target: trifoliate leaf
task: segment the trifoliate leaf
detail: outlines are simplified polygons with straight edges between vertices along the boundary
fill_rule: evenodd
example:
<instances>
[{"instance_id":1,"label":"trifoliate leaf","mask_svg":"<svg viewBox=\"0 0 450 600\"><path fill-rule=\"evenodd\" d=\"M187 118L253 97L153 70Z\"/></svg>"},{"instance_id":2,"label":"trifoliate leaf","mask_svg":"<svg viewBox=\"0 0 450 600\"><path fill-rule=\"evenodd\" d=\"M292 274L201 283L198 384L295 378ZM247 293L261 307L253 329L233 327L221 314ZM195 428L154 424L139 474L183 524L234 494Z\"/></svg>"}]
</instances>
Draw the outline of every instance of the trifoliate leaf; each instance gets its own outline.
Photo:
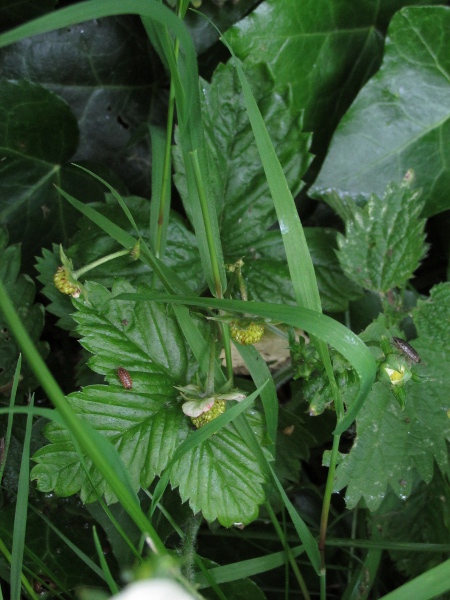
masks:
<instances>
[{"instance_id":1,"label":"trifoliate leaf","mask_svg":"<svg viewBox=\"0 0 450 600\"><path fill-rule=\"evenodd\" d=\"M424 229L425 220L419 218L423 205L419 198L420 193L411 191L408 185L404 183L400 185L393 183L388 186L383 197L372 195L363 209L354 204L353 209L353 218L346 222L346 236L338 235L338 258L344 272L350 279L363 288L383 294L396 287L403 287L410 278L419 265L426 252Z\"/></svg>"},{"instance_id":2,"label":"trifoliate leaf","mask_svg":"<svg viewBox=\"0 0 450 600\"><path fill-rule=\"evenodd\" d=\"M423 379L418 383L412 380L405 385L405 409L401 410L392 393L389 385L379 382L374 385L359 414L357 421L357 437L351 450L337 470L335 487L338 491L347 485L346 498L348 508L353 508L362 496L370 510L375 510L387 493L389 485L399 497L407 497L411 492L414 471L427 483L432 479L435 461L441 470L445 471L449 465L447 443L450 439L450 419L448 415L450 404L448 393L450 386L450 350L447 345L450 334L450 319L447 318L435 335L425 327L413 343L423 362L411 368ZM430 323L442 316L442 305L432 300L439 296L448 298L450 284L442 284L432 290L430 302L423 302L414 314L418 324Z\"/></svg>"},{"instance_id":3,"label":"trifoliate leaf","mask_svg":"<svg viewBox=\"0 0 450 600\"><path fill-rule=\"evenodd\" d=\"M89 362L89 366L95 371L105 375L108 381L117 382L117 368L122 367L130 371L141 370L145 372L164 373L170 377L174 384L184 384L192 375L196 368L196 364L184 341L181 331L170 307L150 302L110 301L112 296L122 293L132 293L137 290L126 282L120 281L113 285L111 293L100 284L92 283L86 285L89 305L81 300L75 303L78 310L73 316L78 324L77 332L82 336L81 345L94 355Z\"/></svg>"},{"instance_id":4,"label":"trifoliate leaf","mask_svg":"<svg viewBox=\"0 0 450 600\"><path fill-rule=\"evenodd\" d=\"M206 285L200 266L200 259L195 235L189 230L181 217L172 210L168 227L166 253L161 259L190 285L193 290L202 291ZM83 217L79 222L80 231L74 238L73 243L66 252L73 260L76 269L81 267L118 250L117 242L96 226L90 219ZM148 266L140 261L134 261L126 256L117 259L103 264L89 272L88 279L92 279L109 288L115 279L120 278L126 279L132 284L145 283L150 284L152 280L151 271ZM149 242L149 219L150 209L148 200L135 196L125 197L126 203L134 218L143 239ZM115 198L108 194L105 203L95 205L95 209L135 237L136 233ZM163 289L157 282L157 289Z\"/></svg>"},{"instance_id":5,"label":"trifoliate leaf","mask_svg":"<svg viewBox=\"0 0 450 600\"><path fill-rule=\"evenodd\" d=\"M7 246L7 235L4 229L0 229L0 277L27 331L40 353L45 357L48 353L48 345L39 341L44 323L44 311L41 304L33 304L35 295L35 285L29 277L20 273L21 263L21 248L20 244ZM12 383L18 360L20 349L7 324L2 314L0 314L0 392L6 393L11 389ZM25 393L37 386L37 380L26 361L22 361L21 384Z\"/></svg>"},{"instance_id":6,"label":"trifoliate leaf","mask_svg":"<svg viewBox=\"0 0 450 600\"><path fill-rule=\"evenodd\" d=\"M111 385L92 385L68 396L67 401L78 415L110 440L119 453L135 489L147 488L169 463L176 449L191 432L190 419L183 414L181 397L175 386L187 386L197 367L187 347L171 308L150 302L114 301L112 296L125 292L132 292L136 289L127 282L117 281L110 292L98 283L86 283L87 298L73 301L77 311L74 315L81 344L94 355L88 363L95 371L104 375ZM235 522L247 523L256 517L259 505L264 499L263 485L264 477L258 464L233 425L229 425L187 454L173 467L171 483L173 487L179 486L182 501L188 500L194 512L202 511L207 520L218 520L228 526ZM31 474L39 490L65 496L80 492L83 501L92 502L98 498L93 488L109 502L117 500L99 472L87 457L83 457L91 482L85 471L68 432L64 427L51 423L44 430L50 444L37 451L33 458L37 463ZM259 439L263 438L262 416L254 411L247 411L252 427Z\"/></svg>"},{"instance_id":7,"label":"trifoliate leaf","mask_svg":"<svg viewBox=\"0 0 450 600\"><path fill-rule=\"evenodd\" d=\"M248 524L257 517L259 505L263 502L265 497L263 486L265 479L257 460L244 443L235 426L231 423L184 455L174 466L171 473L171 483L173 487L178 486L182 501L188 501L195 514L201 510L206 519L210 521L217 519L222 525L229 527L236 523ZM261 441L263 432L261 415L253 410L246 413L252 428Z\"/></svg>"}]
</instances>

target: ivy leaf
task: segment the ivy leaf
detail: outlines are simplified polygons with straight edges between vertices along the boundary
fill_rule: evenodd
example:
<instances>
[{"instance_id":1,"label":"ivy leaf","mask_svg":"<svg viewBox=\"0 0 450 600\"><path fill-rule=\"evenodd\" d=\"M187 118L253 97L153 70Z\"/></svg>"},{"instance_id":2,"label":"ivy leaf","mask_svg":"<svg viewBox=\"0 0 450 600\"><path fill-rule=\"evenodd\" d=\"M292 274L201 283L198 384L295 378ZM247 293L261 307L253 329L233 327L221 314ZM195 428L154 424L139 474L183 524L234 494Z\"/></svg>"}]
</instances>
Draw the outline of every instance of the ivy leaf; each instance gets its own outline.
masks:
<instances>
[{"instance_id":1,"label":"ivy leaf","mask_svg":"<svg viewBox=\"0 0 450 600\"><path fill-rule=\"evenodd\" d=\"M362 90L354 103L341 122L333 138L327 159L311 192L317 196L329 188L335 188L354 196L373 193L381 194L388 181L400 180L408 169L413 168L424 191L425 214L429 216L448 209L450 205L448 193L450 136L447 124L450 113L450 40L446 33L450 26L450 12L447 7L407 7L394 16L389 27L383 64L380 70Z\"/></svg>"},{"instance_id":2,"label":"ivy leaf","mask_svg":"<svg viewBox=\"0 0 450 600\"><path fill-rule=\"evenodd\" d=\"M74 229L77 213L67 202L61 203L61 199L55 188L55 184L69 191L74 189L87 200L99 199L99 185L91 178L87 187L85 174L66 163L74 154L78 146L79 132L75 117L66 103L54 94L40 86L24 81L20 82L0 81L0 150L2 158L0 165L0 219L8 228L11 240L22 244L23 265L28 265L42 246L54 242L65 242Z\"/></svg>"},{"instance_id":3,"label":"ivy leaf","mask_svg":"<svg viewBox=\"0 0 450 600\"><path fill-rule=\"evenodd\" d=\"M39 340L44 324L44 311L42 305L33 303L35 296L35 285L29 277L20 273L21 263L21 248L19 244L7 246L8 238L5 230L0 228L0 277L30 337L43 357L48 354L48 345ZM10 331L1 313L0 316L0 392L6 392L11 389L20 349ZM37 381L28 364L24 360L21 373L22 379L20 384L21 390L25 393L36 387Z\"/></svg>"},{"instance_id":4,"label":"ivy leaf","mask_svg":"<svg viewBox=\"0 0 450 600\"><path fill-rule=\"evenodd\" d=\"M243 442L232 422L182 457L174 466L171 473L171 485L178 488L183 501L188 500L194 514L201 510L205 518L210 521L217 519L222 525L229 527L237 523L248 524L258 516L258 508L265 498L263 487L265 479L257 460ZM260 442L263 436L262 416L254 411L247 411L246 415Z\"/></svg>"},{"instance_id":5,"label":"ivy leaf","mask_svg":"<svg viewBox=\"0 0 450 600\"><path fill-rule=\"evenodd\" d=\"M382 198L372 194L362 210L354 203L352 207L353 217L346 222L346 236L338 235L338 258L344 273L357 284L371 291L384 293L396 287L404 287L419 265L426 252L427 247L424 243L424 235L425 219L419 219L424 204L419 200L420 192L412 192L406 182L399 185L394 183L388 186ZM349 201L346 208L352 208Z\"/></svg>"},{"instance_id":6,"label":"ivy leaf","mask_svg":"<svg viewBox=\"0 0 450 600\"><path fill-rule=\"evenodd\" d=\"M362 496L370 510L375 510L380 504L390 486L399 497L406 497L411 493L414 470L428 484L432 479L434 461L443 472L449 467L448 450L446 444L450 439L450 420L447 413L450 407L447 391L450 385L450 350L447 345L450 334L450 283L438 285L432 292L430 302L422 302L413 315L418 325L419 336L413 342L423 361L415 367L419 375L427 379L418 383L411 381L406 384L406 408L401 411L388 386L382 383L375 383L357 418L357 435L354 445L337 469L335 489L340 490L347 485L346 498L347 506L352 509ZM439 317L445 319L437 333L428 330L425 325L436 321ZM442 309L442 300L445 304L445 315Z\"/></svg>"},{"instance_id":7,"label":"ivy leaf","mask_svg":"<svg viewBox=\"0 0 450 600\"><path fill-rule=\"evenodd\" d=\"M154 94L155 86L154 75L156 62L141 23L137 16L124 15L92 20L25 39L0 51L0 70L6 79L26 79L39 84L61 97L69 106L78 123L80 139L74 160L78 163L85 161L106 165L122 178L133 192L144 195L149 192L150 168L148 143L137 140L139 127L146 122L150 111L155 119L165 111L165 93ZM50 121L53 117L53 110L49 109ZM101 199L90 196L89 201ZM80 193L74 193L74 197L80 197ZM68 191L67 187L59 185Z\"/></svg>"}]
</instances>

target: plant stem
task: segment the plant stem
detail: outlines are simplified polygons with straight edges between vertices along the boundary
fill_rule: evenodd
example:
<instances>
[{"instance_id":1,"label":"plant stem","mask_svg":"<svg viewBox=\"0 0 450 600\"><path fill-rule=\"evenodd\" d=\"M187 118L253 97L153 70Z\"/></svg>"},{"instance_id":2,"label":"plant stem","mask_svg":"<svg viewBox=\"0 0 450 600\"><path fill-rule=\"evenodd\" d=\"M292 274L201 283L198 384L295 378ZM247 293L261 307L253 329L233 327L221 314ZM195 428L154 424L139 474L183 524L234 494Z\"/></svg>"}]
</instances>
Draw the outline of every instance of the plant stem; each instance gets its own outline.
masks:
<instances>
[{"instance_id":1,"label":"plant stem","mask_svg":"<svg viewBox=\"0 0 450 600\"><path fill-rule=\"evenodd\" d=\"M73 276L77 279L82 275L96 267L101 265L116 258L130 254L130 249L124 249L111 254L101 258L73 272Z\"/></svg>"},{"instance_id":2,"label":"plant stem","mask_svg":"<svg viewBox=\"0 0 450 600\"><path fill-rule=\"evenodd\" d=\"M326 536L329 513L331 500L331 496L333 491L334 477L336 468L338 453L340 439L340 435L334 435L329 467L321 515L319 542L318 545L321 558L320 591L320 596L321 600L325 600L326 596L326 574L325 551Z\"/></svg>"},{"instance_id":3,"label":"plant stem","mask_svg":"<svg viewBox=\"0 0 450 600\"><path fill-rule=\"evenodd\" d=\"M310 600L310 596L304 580L299 569L294 557L291 549L286 540L286 538L279 524L275 514L269 502L266 502L265 505L268 512L273 525L277 533L285 551L289 562L293 570L305 600Z\"/></svg>"}]
</instances>

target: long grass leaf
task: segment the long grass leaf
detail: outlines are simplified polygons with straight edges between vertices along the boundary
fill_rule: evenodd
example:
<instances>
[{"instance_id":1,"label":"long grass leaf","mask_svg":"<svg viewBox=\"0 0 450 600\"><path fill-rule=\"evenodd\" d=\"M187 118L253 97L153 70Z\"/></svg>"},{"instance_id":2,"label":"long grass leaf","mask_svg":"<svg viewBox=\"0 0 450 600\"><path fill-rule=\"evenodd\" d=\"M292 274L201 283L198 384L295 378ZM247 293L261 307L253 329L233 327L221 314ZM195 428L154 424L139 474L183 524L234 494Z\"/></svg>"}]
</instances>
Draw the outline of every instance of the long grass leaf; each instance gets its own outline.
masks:
<instances>
[{"instance_id":1,"label":"long grass leaf","mask_svg":"<svg viewBox=\"0 0 450 600\"><path fill-rule=\"evenodd\" d=\"M13 539L11 557L11 600L20 600L21 596L21 579L25 541L26 530L30 472L29 466L30 462L30 448L33 420L33 415L30 411L27 418L19 476L17 497L14 521ZM29 408L33 407L34 400L32 396Z\"/></svg>"}]
</instances>

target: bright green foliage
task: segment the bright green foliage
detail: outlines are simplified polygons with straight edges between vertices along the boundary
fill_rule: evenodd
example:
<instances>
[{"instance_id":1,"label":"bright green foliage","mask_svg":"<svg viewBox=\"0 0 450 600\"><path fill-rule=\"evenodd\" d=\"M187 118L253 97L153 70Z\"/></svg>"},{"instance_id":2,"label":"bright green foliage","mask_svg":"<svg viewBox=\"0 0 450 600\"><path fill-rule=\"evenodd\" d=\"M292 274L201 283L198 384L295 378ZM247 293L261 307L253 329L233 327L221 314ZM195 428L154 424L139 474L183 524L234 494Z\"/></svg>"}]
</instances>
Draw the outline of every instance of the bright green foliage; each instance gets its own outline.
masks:
<instances>
[{"instance_id":1,"label":"bright green foliage","mask_svg":"<svg viewBox=\"0 0 450 600\"><path fill-rule=\"evenodd\" d=\"M88 300L74 301L78 311L74 314L83 346L93 354L88 364L93 370L104 375L110 385L92 385L68 396L67 400L80 416L109 439L117 449L136 489L148 487L167 465L174 451L191 431L190 420L183 413L178 392L174 386L186 384L193 376L196 364L185 342L171 308L149 302L111 301L112 294L100 284L87 283ZM216 519L228 526L235 522L247 523L256 517L259 505L264 499L262 484L264 479L257 462L237 432L233 424L230 424L186 454L172 469L171 484L178 487L183 500L188 500L195 513L200 509L208 520ZM80 492L83 501L92 502L96 497L66 429L53 423L46 426L45 433L51 443L38 451L33 458L38 463L31 472L39 490L65 496ZM111 502L114 498L98 471L93 468L89 459L85 458L89 474L99 493ZM260 441L263 435L260 413L250 410L249 418ZM132 379L132 389L126 389L121 385L117 372L118 367L126 368ZM136 288L120 280L113 287L112 293L133 292Z\"/></svg>"},{"instance_id":2,"label":"bright green foliage","mask_svg":"<svg viewBox=\"0 0 450 600\"><path fill-rule=\"evenodd\" d=\"M33 303L35 295L35 286L30 278L20 273L21 263L21 250L20 245L7 246L8 239L4 229L0 229L0 276L12 301L17 309L26 328L31 338L43 356L47 355L48 351L47 344L39 341L44 323L44 311L42 305ZM19 353L19 348L6 323L2 314L0 314L0 389L6 393L11 387ZM21 374L23 378L22 384L26 393L35 387L38 382L25 361L22 367Z\"/></svg>"},{"instance_id":3,"label":"bright green foliage","mask_svg":"<svg viewBox=\"0 0 450 600\"><path fill-rule=\"evenodd\" d=\"M188 500L194 514L201 510L205 518L210 521L217 518L220 523L228 527L236 523L249 523L257 517L259 504L265 499L263 488L264 478L257 460L252 453L244 444L235 426L231 423L181 458L174 467L171 474L171 482L173 486L178 486L182 501ZM247 417L260 442L263 434L261 415L253 410Z\"/></svg>"},{"instance_id":4,"label":"bright green foliage","mask_svg":"<svg viewBox=\"0 0 450 600\"><path fill-rule=\"evenodd\" d=\"M243 273L250 299L295 304L294 297L281 236L278 231L267 231L276 221L275 211L246 112L240 86L234 68L230 65L218 67L210 84L203 82L206 135L210 156L210 174L216 201L225 259L230 265L240 258L244 259ZM249 72L254 92L292 192L296 194L301 188L301 179L312 157L309 153L310 135L302 132L302 119L292 109L292 101L289 94L276 94L273 90L273 80L266 66L258 65ZM346 310L349 300L357 297L358 289L342 273L333 250L335 243L335 231L328 229L305 231L315 268L324 309L330 311ZM174 151L175 180L188 211L187 191L180 151L177 146Z\"/></svg>"},{"instance_id":5,"label":"bright green foliage","mask_svg":"<svg viewBox=\"0 0 450 600\"><path fill-rule=\"evenodd\" d=\"M450 135L447 124L450 112L450 39L447 33L450 26L450 9L443 7L406 7L394 16L389 28L382 68L362 90L351 108L342 120L333 138L327 158L312 191L318 195L330 187L355 196L361 194L381 193L389 181L399 181L408 169L414 169L420 186L424 189L425 214L433 215L450 207L448 189L450 173L449 169Z\"/></svg>"},{"instance_id":6,"label":"bright green foliage","mask_svg":"<svg viewBox=\"0 0 450 600\"><path fill-rule=\"evenodd\" d=\"M447 413L450 407L448 392L450 385L450 351L448 345L450 334L450 284L440 284L431 294L432 301L422 303L413 316L418 326L419 337L414 340L414 347L420 354L423 362L413 368L423 379L419 384L411 380L405 385L406 405L403 411L399 407L388 385L380 382L374 385L359 414L357 421L357 437L351 450L337 470L335 487L338 491L347 485L346 498L347 506L352 509L362 496L370 510L375 510L385 496L389 485L399 497L406 497L411 493L414 471L427 483L432 479L434 462L444 471L449 468L448 451L446 442L450 441L450 420ZM441 325L434 336L431 330L422 335L421 328L430 323L435 323L438 318ZM439 297L439 303L432 300Z\"/></svg>"},{"instance_id":7,"label":"bright green foliage","mask_svg":"<svg viewBox=\"0 0 450 600\"><path fill-rule=\"evenodd\" d=\"M423 205L419 198L420 192L412 192L407 184L390 184L382 198L372 194L364 208L348 203L348 208L352 210L352 218L346 222L346 236L338 235L338 257L342 268L348 277L363 288L383 294L396 287L402 288L412 276L426 252L424 229L426 220L419 218Z\"/></svg>"},{"instance_id":8,"label":"bright green foliage","mask_svg":"<svg viewBox=\"0 0 450 600\"><path fill-rule=\"evenodd\" d=\"M433 544L447 544L447 549L440 552L412 551L391 551L390 554L400 572L411 578L420 574L444 561L448 556L448 552L450 536L450 515L448 508L450 501L450 489L447 481L437 469L432 480L427 486L422 480L414 481L411 494L406 500L397 497L393 494L388 494L386 498L373 516L374 521L380 533L381 538L389 542Z\"/></svg>"}]
</instances>

